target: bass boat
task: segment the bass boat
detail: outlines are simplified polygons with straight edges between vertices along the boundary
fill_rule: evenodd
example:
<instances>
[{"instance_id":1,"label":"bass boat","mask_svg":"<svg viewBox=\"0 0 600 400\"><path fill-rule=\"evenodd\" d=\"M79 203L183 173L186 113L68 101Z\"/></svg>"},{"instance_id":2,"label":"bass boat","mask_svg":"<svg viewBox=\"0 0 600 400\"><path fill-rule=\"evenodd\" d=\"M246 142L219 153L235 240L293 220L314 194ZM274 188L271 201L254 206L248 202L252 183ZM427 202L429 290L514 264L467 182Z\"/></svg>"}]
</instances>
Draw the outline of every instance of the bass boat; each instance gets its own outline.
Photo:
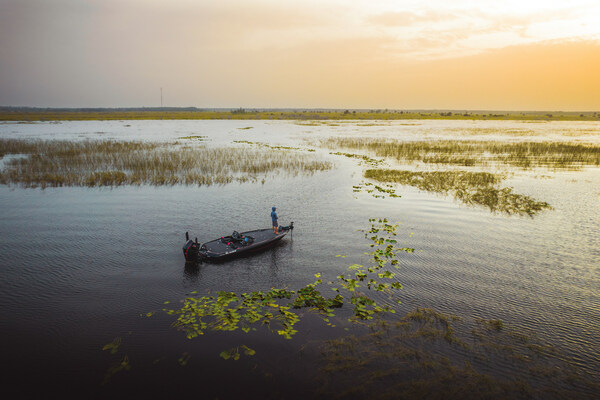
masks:
<instances>
[{"instance_id":1,"label":"bass boat","mask_svg":"<svg viewBox=\"0 0 600 400\"><path fill-rule=\"evenodd\" d=\"M240 233L235 230L230 236L226 236L201 244L199 243L197 238L193 242L189 237L188 231L186 234L186 242L182 249L187 262L216 261L220 261L225 260L259 251L271 246L283 239L294 227L293 222L288 226L279 227L277 234L273 233L272 228L249 231Z\"/></svg>"}]
</instances>

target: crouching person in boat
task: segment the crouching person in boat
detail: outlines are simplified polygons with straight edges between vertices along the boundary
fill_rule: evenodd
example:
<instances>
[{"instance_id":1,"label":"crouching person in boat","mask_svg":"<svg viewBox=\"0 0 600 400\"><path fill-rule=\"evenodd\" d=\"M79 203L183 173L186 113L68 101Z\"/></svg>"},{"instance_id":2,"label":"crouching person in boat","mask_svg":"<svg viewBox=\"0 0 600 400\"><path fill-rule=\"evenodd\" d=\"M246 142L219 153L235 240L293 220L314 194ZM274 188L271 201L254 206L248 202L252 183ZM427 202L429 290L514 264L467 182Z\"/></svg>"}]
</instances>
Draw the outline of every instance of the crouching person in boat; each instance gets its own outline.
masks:
<instances>
[{"instance_id":1,"label":"crouching person in boat","mask_svg":"<svg viewBox=\"0 0 600 400\"><path fill-rule=\"evenodd\" d=\"M273 205L271 215L272 221L272 225L273 233L278 234L278 217L276 211L276 207L274 206Z\"/></svg>"}]
</instances>

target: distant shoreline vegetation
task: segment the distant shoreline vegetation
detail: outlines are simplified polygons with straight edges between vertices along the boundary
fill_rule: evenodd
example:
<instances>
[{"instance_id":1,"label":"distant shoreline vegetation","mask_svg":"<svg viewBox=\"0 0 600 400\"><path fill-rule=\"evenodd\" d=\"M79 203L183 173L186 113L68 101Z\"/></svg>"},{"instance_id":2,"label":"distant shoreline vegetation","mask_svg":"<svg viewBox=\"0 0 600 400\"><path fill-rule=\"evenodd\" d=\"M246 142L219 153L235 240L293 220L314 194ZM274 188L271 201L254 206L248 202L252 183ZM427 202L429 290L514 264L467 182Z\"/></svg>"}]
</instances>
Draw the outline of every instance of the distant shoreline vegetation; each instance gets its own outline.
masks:
<instances>
[{"instance_id":1,"label":"distant shoreline vegetation","mask_svg":"<svg viewBox=\"0 0 600 400\"><path fill-rule=\"evenodd\" d=\"M600 121L600 111L574 112L555 111L551 112L495 111L426 110L356 109L246 109L242 108L230 109L201 109L193 107L183 108L42 108L17 107L0 107L0 121L29 122L39 121L112 120L295 120L317 121L322 120L402 120L427 119L462 120L511 120L534 121Z\"/></svg>"},{"instance_id":2,"label":"distant shoreline vegetation","mask_svg":"<svg viewBox=\"0 0 600 400\"><path fill-rule=\"evenodd\" d=\"M0 153L2 164L0 171L0 184L14 185L26 188L42 187L83 186L91 187L133 185L151 185L156 186L181 184L202 186L207 185L263 181L270 174L310 175L315 172L331 169L333 164L318 159L314 155L266 148L230 147L215 148L198 145L193 146L179 142L171 143L149 143L129 141L113 141L109 140L76 142L61 140L32 140L0 139Z\"/></svg>"}]
</instances>

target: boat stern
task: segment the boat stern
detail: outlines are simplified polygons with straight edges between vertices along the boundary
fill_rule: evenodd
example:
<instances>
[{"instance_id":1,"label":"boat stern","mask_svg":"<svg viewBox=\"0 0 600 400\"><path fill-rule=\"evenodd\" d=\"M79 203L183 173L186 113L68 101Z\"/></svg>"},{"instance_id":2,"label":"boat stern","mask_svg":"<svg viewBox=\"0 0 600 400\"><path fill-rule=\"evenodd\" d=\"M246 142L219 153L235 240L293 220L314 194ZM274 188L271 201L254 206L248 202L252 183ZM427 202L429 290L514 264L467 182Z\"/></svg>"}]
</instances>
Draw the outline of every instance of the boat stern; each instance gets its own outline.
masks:
<instances>
[{"instance_id":1,"label":"boat stern","mask_svg":"<svg viewBox=\"0 0 600 400\"><path fill-rule=\"evenodd\" d=\"M186 232L186 242L183 247L183 251L186 261L190 262L194 262L199 259L199 255L200 245L197 240L195 241L190 240L188 232Z\"/></svg>"}]
</instances>

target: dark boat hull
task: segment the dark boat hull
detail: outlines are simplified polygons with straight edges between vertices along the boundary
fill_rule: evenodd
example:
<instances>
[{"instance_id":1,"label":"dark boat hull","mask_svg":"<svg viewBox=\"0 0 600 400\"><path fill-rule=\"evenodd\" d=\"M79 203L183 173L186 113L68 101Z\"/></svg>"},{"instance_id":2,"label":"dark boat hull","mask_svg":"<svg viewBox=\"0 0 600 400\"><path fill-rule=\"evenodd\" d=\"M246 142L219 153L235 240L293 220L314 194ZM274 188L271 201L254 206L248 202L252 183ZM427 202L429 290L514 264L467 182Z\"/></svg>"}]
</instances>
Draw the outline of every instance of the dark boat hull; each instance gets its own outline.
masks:
<instances>
[{"instance_id":1,"label":"dark boat hull","mask_svg":"<svg viewBox=\"0 0 600 400\"><path fill-rule=\"evenodd\" d=\"M223 237L200 245L197 241L188 240L182 249L187 262L211 261L212 262L223 261L261 251L276 244L288 234L293 228L293 223L287 227L281 227L277 234L273 233L271 229L261 229L239 233L239 237L235 235Z\"/></svg>"}]
</instances>

